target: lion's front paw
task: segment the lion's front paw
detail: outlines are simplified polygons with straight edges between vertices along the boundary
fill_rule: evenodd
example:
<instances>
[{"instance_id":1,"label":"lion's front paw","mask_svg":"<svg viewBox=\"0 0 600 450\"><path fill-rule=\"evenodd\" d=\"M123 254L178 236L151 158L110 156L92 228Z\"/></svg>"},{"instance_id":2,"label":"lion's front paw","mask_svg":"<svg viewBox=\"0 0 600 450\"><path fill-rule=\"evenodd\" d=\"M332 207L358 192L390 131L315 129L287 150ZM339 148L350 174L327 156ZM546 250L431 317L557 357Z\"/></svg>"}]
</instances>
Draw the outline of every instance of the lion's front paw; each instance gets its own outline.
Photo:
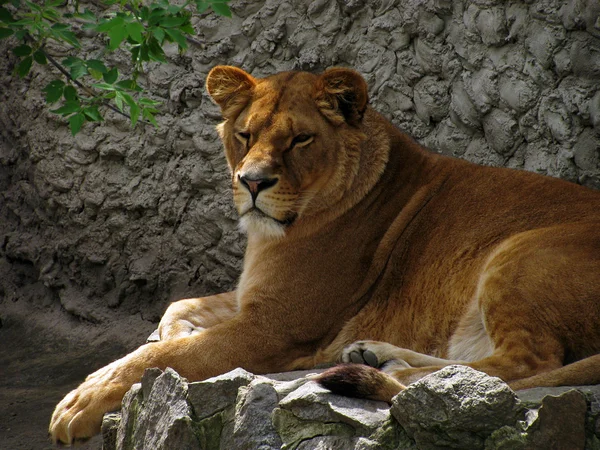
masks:
<instances>
[{"instance_id":1,"label":"lion's front paw","mask_svg":"<svg viewBox=\"0 0 600 450\"><path fill-rule=\"evenodd\" d=\"M382 342L365 340L367 341L358 341L344 348L341 357L342 362L347 363L351 363L364 364L376 368L383 369L392 363L396 367L400 366L405 368L412 367L403 360L398 358L398 347Z\"/></svg>"},{"instance_id":2,"label":"lion's front paw","mask_svg":"<svg viewBox=\"0 0 600 450\"><path fill-rule=\"evenodd\" d=\"M56 407L52 416L49 428L50 437L54 443L62 443L70 445L77 440L92 437L100 431L103 414L119 408L123 395L130 386L125 386L121 383L115 382L113 368L109 365L92 374L77 388L69 393Z\"/></svg>"}]
</instances>

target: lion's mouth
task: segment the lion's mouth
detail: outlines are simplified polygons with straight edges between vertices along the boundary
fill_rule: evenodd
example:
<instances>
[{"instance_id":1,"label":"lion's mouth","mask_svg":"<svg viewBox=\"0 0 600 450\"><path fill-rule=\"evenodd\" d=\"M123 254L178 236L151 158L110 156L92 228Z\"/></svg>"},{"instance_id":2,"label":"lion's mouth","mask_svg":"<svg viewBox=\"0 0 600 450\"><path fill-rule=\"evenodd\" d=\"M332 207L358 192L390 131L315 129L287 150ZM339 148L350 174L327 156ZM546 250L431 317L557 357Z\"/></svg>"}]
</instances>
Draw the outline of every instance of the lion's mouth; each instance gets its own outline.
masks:
<instances>
[{"instance_id":1,"label":"lion's mouth","mask_svg":"<svg viewBox=\"0 0 600 450\"><path fill-rule=\"evenodd\" d=\"M281 225L286 227L293 224L297 218L297 214L293 213L283 219L279 219L268 214L259 208L255 206L249 208L246 212L242 214L242 217L248 217L252 218L253 217L263 219L268 219L272 220Z\"/></svg>"}]
</instances>

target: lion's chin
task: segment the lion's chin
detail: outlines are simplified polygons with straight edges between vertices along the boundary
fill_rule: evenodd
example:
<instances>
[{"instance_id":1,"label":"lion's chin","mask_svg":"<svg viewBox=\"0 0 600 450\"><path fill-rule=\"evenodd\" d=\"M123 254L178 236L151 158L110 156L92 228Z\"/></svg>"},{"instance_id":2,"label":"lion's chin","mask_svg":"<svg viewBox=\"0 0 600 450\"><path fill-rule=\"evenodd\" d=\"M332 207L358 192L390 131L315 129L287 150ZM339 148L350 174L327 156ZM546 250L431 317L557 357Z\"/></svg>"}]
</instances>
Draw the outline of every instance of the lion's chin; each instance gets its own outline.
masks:
<instances>
[{"instance_id":1,"label":"lion's chin","mask_svg":"<svg viewBox=\"0 0 600 450\"><path fill-rule=\"evenodd\" d=\"M287 223L281 222L257 209L253 208L240 217L239 225L242 230L249 235L256 235L268 238L274 238L279 239L285 236L286 224Z\"/></svg>"}]
</instances>

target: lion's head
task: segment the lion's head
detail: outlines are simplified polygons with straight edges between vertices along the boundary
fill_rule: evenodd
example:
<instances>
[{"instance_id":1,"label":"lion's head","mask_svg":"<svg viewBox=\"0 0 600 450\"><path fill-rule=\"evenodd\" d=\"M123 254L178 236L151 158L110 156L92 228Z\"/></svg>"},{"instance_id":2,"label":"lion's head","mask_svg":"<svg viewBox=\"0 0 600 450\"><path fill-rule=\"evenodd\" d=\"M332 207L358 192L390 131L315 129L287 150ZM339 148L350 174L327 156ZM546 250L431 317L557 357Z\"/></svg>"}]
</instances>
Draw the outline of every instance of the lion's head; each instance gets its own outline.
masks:
<instances>
[{"instance_id":1,"label":"lion's head","mask_svg":"<svg viewBox=\"0 0 600 450\"><path fill-rule=\"evenodd\" d=\"M342 200L347 192L353 189L360 171L361 145L366 139L363 120L368 100L367 86L363 78L355 71L339 68L331 69L320 75L303 72L286 72L262 79L255 78L237 67L217 66L209 73L206 83L209 94L221 108L224 122L219 125L218 130L224 144L227 161L231 170L234 200L241 219L241 225L249 232L269 236L282 236L297 224L333 207Z\"/></svg>"}]
</instances>

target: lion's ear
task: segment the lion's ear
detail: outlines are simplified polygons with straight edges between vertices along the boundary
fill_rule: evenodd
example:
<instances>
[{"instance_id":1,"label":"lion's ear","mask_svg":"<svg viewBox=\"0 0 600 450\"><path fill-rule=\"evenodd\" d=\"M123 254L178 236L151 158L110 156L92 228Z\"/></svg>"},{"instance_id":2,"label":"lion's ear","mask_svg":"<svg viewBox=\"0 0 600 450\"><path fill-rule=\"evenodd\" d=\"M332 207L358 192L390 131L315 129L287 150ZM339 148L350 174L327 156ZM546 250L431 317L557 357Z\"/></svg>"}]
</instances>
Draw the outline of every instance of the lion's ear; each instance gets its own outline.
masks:
<instances>
[{"instance_id":1,"label":"lion's ear","mask_svg":"<svg viewBox=\"0 0 600 450\"><path fill-rule=\"evenodd\" d=\"M316 82L315 100L322 113L328 118L336 124L341 124L344 120L351 125L355 126L359 124L367 107L368 99L368 88L366 83L362 76L357 72L353 70L342 68L333 68L324 72Z\"/></svg>"},{"instance_id":2,"label":"lion's ear","mask_svg":"<svg viewBox=\"0 0 600 450\"><path fill-rule=\"evenodd\" d=\"M256 84L256 80L252 76L241 69L231 66L215 66L209 73L206 80L206 87L208 92L214 101L220 106L224 116L229 116L235 113L235 111L244 107L251 98L253 88Z\"/></svg>"}]
</instances>

